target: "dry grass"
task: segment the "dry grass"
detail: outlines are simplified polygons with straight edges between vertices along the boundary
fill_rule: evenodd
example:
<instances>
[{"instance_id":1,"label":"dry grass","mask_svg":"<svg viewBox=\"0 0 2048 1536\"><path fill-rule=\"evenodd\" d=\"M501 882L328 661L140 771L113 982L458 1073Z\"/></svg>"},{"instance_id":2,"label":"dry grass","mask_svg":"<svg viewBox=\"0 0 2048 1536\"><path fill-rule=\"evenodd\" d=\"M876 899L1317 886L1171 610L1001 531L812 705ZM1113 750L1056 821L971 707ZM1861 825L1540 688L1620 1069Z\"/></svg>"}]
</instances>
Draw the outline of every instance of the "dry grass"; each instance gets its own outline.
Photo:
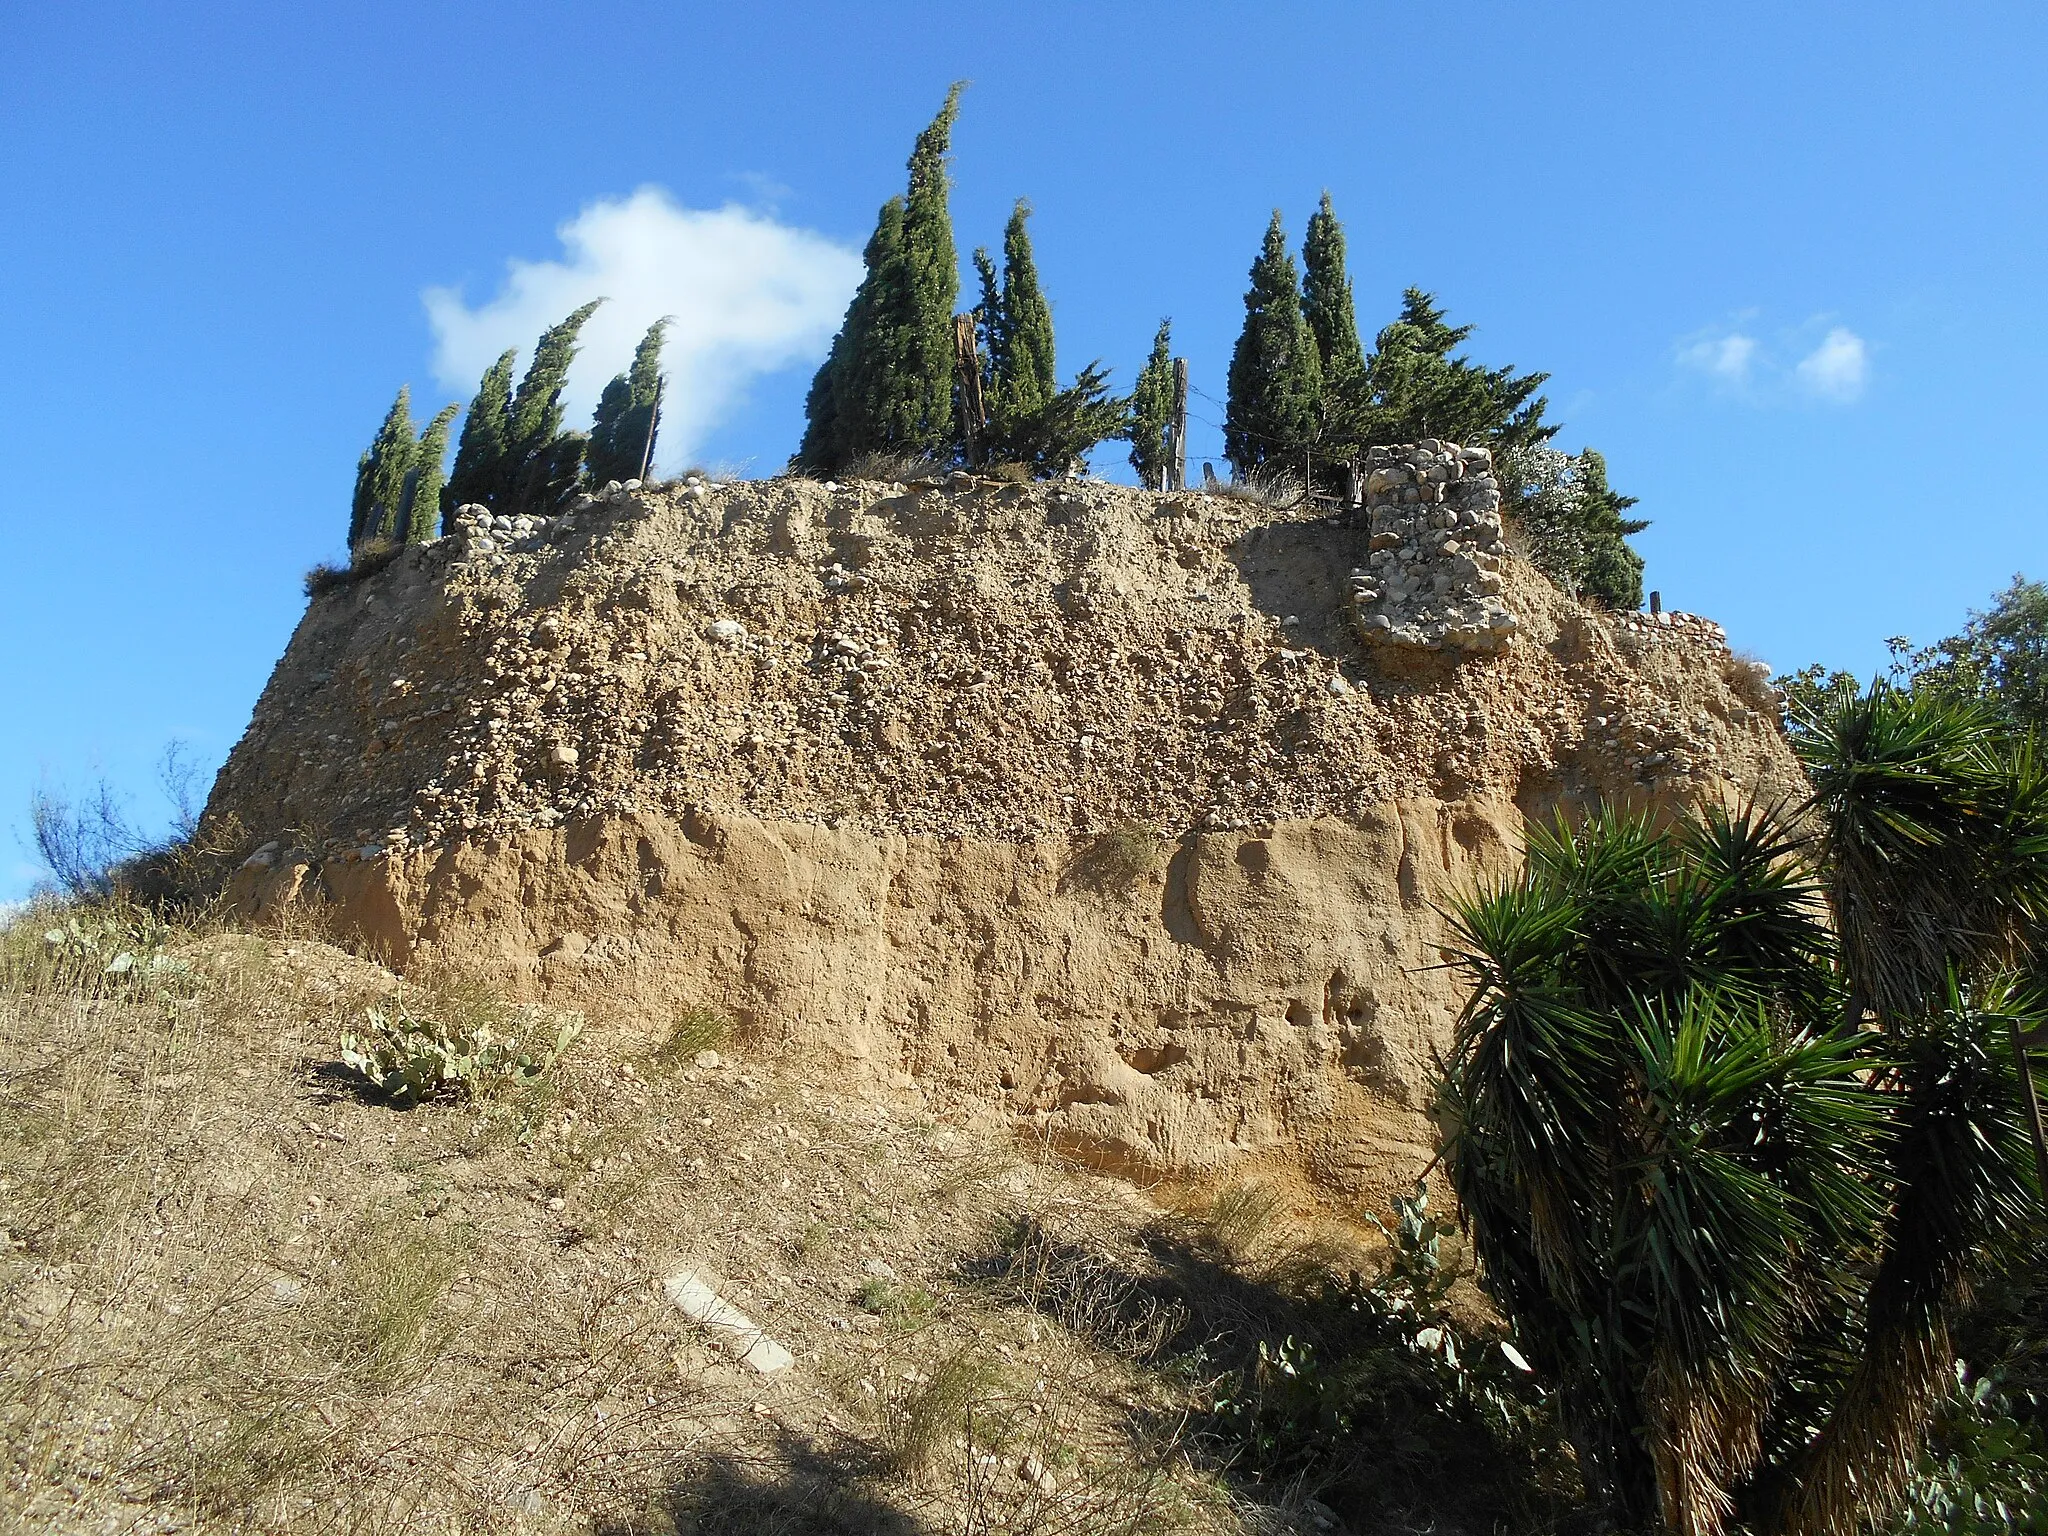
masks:
<instances>
[{"instance_id":1,"label":"dry grass","mask_svg":"<svg viewBox=\"0 0 2048 1536\"><path fill-rule=\"evenodd\" d=\"M1239 501L1277 510L1291 510L1303 504L1309 498L1306 489L1296 477L1285 472L1255 473L1245 478L1207 483L1198 488L1206 494L1224 499Z\"/></svg>"},{"instance_id":2,"label":"dry grass","mask_svg":"<svg viewBox=\"0 0 2048 1536\"><path fill-rule=\"evenodd\" d=\"M1076 854L1067 869L1064 884L1081 886L1105 896L1126 896L1157 867L1165 845L1157 828L1150 823L1129 819L1097 835Z\"/></svg>"},{"instance_id":3,"label":"dry grass","mask_svg":"<svg viewBox=\"0 0 2048 1536\"><path fill-rule=\"evenodd\" d=\"M873 452L856 456L843 467L837 478L848 481L864 481L884 483L905 483L946 473L947 465L929 455L905 453Z\"/></svg>"},{"instance_id":4,"label":"dry grass","mask_svg":"<svg viewBox=\"0 0 2048 1536\"><path fill-rule=\"evenodd\" d=\"M339 1036L395 979L313 937L169 928L157 946L181 965L164 986L54 964L37 928L60 914L44 908L0 932L0 1528L243 1531L709 1530L1115 1532L1248 1531L1263 1517L1195 1459L1178 1428L1186 1393L1151 1366L1181 1314L1050 1235L1011 1256L1011 1278L991 1285L968 1274L994 1207L1087 1224L1131 1248L1144 1210L1107 1186L898 1106L807 1083L804 1063L758 1058L701 1068L698 1053L732 1043L716 1014L686 1013L665 1045L634 1055L608 1050L601 1020L539 1084L469 1102L398 1108L363 1092L337 1062ZM739 1366L663 1301L658 1282L686 1262L720 1276L727 1294L798 1354L797 1368L772 1382ZM440 1009L497 1007L457 974L407 980ZM896 1274L875 1321L858 1304L876 1259Z\"/></svg>"}]
</instances>

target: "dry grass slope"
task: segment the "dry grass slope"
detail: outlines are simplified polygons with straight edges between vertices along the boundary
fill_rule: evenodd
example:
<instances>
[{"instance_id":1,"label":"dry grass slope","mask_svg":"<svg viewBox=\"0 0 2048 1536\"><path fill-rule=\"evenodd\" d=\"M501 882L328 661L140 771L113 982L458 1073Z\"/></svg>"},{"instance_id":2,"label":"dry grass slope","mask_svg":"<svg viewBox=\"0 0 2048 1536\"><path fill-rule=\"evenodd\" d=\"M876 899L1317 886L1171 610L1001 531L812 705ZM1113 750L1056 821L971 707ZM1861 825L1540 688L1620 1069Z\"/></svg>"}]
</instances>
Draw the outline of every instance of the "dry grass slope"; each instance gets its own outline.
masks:
<instances>
[{"instance_id":1,"label":"dry grass slope","mask_svg":"<svg viewBox=\"0 0 2048 1536\"><path fill-rule=\"evenodd\" d=\"M1286 1300L1259 1277L1284 1267L1283 1197L1262 1185L1236 1188L1178 1214L913 1099L845 1098L765 1047L736 1045L716 1014L688 1013L656 1041L595 1029L542 1079L506 1081L474 1099L401 1107L339 1068L337 1040L399 983L315 935L149 927L147 965L47 942L66 915L38 911L0 933L0 1522L24 1530L757 1532L1230 1532L1333 1529L1312 1488L1239 1485L1203 1423L1204 1393L1229 1352L1285 1321ZM796 1353L796 1368L771 1380L738 1365L662 1299L660 1280L686 1264L721 1278L724 1293ZM414 1014L472 1015L483 1004L459 976L405 984Z\"/></svg>"}]
</instances>

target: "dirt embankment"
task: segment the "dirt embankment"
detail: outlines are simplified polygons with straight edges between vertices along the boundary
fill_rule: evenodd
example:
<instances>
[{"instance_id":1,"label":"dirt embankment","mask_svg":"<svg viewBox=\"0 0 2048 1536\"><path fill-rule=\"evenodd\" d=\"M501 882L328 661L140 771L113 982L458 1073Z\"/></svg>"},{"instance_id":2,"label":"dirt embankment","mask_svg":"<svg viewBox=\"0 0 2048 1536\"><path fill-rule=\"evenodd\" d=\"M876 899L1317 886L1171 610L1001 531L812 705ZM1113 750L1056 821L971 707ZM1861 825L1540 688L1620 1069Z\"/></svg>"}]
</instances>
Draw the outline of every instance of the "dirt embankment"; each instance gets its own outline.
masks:
<instances>
[{"instance_id":1,"label":"dirt embankment","mask_svg":"<svg viewBox=\"0 0 2048 1536\"><path fill-rule=\"evenodd\" d=\"M1327 515L1196 493L1154 494L1103 485L697 483L597 498L550 524L467 530L313 603L216 786L208 815L239 817L254 850L237 889L251 911L321 896L398 965L435 952L491 967L515 991L565 1001L598 996L654 1022L700 1004L864 1072L968 1095L1122 1171L1199 1173L1249 1159L1294 1165L1330 1189L1378 1197L1424 1157L1427 1065L1455 1010L1454 981L1436 966L1446 902L1513 864L1527 818L1599 799L1777 798L1798 784L1765 679L1701 619L1617 619L1582 608L1504 550L1484 459L1433 449L1394 464L1375 509ZM1513 624L1488 619L1486 652L1461 650L1429 607L1451 566ZM1406 643L1376 644L1371 624L1397 595Z\"/></svg>"}]
</instances>

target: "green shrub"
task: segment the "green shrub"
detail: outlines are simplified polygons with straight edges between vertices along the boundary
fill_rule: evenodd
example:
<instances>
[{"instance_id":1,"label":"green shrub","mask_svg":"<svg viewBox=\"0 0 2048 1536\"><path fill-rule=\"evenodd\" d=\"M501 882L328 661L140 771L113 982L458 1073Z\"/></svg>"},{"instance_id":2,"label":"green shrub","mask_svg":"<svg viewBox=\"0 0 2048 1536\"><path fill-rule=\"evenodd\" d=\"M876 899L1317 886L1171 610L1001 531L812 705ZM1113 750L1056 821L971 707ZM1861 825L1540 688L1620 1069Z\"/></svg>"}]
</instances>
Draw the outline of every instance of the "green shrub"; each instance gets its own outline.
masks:
<instances>
[{"instance_id":1,"label":"green shrub","mask_svg":"<svg viewBox=\"0 0 2048 1536\"><path fill-rule=\"evenodd\" d=\"M1294 1336L1260 1342L1254 1362L1221 1378L1210 1404L1212 1425L1242 1470L1269 1481L1303 1479L1330 1487L1369 1482L1373 1499L1400 1499L1402 1490L1433 1497L1446 1480L1445 1457L1454 1455L1468 1464L1456 1475L1464 1494L1499 1505L1522 1504L1534 1496L1538 1472L1553 1474L1562 1464L1549 1403L1515 1344L1460 1322L1447 1302L1456 1274L1443 1262L1442 1241L1456 1226L1430 1209L1426 1187L1419 1183L1413 1196L1394 1199L1394 1223L1380 1223L1395 1247L1389 1267L1375 1279L1328 1277L1311 1315L1319 1321L1319 1339Z\"/></svg>"},{"instance_id":2,"label":"green shrub","mask_svg":"<svg viewBox=\"0 0 2048 1536\"><path fill-rule=\"evenodd\" d=\"M0 948L0 977L11 990L153 1000L183 994L192 980L191 966L166 951L183 934L143 908L121 902L100 906L80 906L13 925Z\"/></svg>"},{"instance_id":3,"label":"green shrub","mask_svg":"<svg viewBox=\"0 0 2048 1536\"><path fill-rule=\"evenodd\" d=\"M475 1016L440 1018L417 1012L401 995L385 1007L366 1008L363 1032L342 1035L341 1059L383 1093L402 1102L482 1098L501 1088L539 1079L554 1064L581 1031L582 1020L573 1014L562 1019L551 1046L522 1048L517 1035L500 1036L489 1020ZM528 1019L531 1029L543 1028L540 1018Z\"/></svg>"},{"instance_id":4,"label":"green shrub","mask_svg":"<svg viewBox=\"0 0 2048 1536\"><path fill-rule=\"evenodd\" d=\"M2044 1536L2048 1531L2048 1447L2038 1427L2021 1416L2025 1406L1996 1373L1971 1381L1966 1367L1958 1365L1955 1391L1937 1410L1930 1446L1917 1461L1902 1509L1888 1529L1894 1536Z\"/></svg>"}]
</instances>

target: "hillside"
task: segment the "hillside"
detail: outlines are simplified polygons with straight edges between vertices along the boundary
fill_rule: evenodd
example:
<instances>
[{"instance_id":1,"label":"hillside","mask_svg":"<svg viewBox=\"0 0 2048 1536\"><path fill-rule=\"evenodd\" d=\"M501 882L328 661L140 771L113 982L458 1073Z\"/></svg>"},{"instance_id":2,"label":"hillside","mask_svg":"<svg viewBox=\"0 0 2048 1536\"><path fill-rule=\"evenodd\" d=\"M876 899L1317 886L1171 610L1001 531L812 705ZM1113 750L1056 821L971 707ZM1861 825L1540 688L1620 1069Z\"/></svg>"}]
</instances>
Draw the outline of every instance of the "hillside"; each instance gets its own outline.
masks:
<instances>
[{"instance_id":1,"label":"hillside","mask_svg":"<svg viewBox=\"0 0 2048 1536\"><path fill-rule=\"evenodd\" d=\"M1427 444L1379 455L1361 511L1277 507L1233 496L947 477L909 486L782 480L619 489L554 519L477 524L314 599L212 794L209 823L238 822L252 851L235 889L251 914L320 898L394 966L438 958L485 965L513 993L563 1002L594 1000L649 1029L702 1005L876 1082L926 1085L1022 1125L1102 1166L1147 1177L1267 1161L1348 1197L1383 1198L1427 1158L1427 1065L1456 1005L1437 955L1444 902L1511 864L1527 818L1602 799L1780 798L1798 783L1761 666L1737 659L1707 620L1600 614L1563 595L1513 554L1484 452Z\"/></svg>"}]
</instances>

